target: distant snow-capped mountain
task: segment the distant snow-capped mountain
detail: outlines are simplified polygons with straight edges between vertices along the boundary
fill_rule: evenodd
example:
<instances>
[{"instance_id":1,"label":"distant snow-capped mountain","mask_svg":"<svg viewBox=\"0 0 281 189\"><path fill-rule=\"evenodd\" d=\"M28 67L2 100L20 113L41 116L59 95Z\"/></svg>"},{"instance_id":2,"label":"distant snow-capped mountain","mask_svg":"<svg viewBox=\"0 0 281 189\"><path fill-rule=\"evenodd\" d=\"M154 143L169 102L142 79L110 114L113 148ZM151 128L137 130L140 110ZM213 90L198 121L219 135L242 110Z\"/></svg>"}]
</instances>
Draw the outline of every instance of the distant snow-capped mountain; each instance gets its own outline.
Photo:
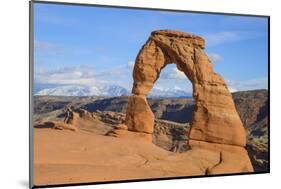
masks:
<instances>
[{"instance_id":1,"label":"distant snow-capped mountain","mask_svg":"<svg viewBox=\"0 0 281 189\"><path fill-rule=\"evenodd\" d=\"M179 88L160 88L154 87L156 88L153 88L151 92L147 95L150 97L158 97L162 98L167 97L165 98L170 97L191 97L192 95L192 94L186 91Z\"/></svg>"},{"instance_id":2,"label":"distant snow-capped mountain","mask_svg":"<svg viewBox=\"0 0 281 189\"><path fill-rule=\"evenodd\" d=\"M129 90L123 87L116 85L104 85L94 86L72 85L67 85L59 86L55 85L57 86L48 86L45 88L36 86L40 89L39 90L35 90L35 95L59 96L104 96L109 97L125 95L130 95L130 94ZM169 97L189 97L192 95L191 94L181 89L177 88L160 88L154 87L150 93L147 95L150 97L158 97L162 98Z\"/></svg>"},{"instance_id":3,"label":"distant snow-capped mountain","mask_svg":"<svg viewBox=\"0 0 281 189\"><path fill-rule=\"evenodd\" d=\"M46 88L39 91L35 92L36 95L40 95L59 96L119 96L128 94L128 92L125 88L115 85L94 86L93 87L77 85L66 85L64 86L58 86L50 88Z\"/></svg>"}]
</instances>

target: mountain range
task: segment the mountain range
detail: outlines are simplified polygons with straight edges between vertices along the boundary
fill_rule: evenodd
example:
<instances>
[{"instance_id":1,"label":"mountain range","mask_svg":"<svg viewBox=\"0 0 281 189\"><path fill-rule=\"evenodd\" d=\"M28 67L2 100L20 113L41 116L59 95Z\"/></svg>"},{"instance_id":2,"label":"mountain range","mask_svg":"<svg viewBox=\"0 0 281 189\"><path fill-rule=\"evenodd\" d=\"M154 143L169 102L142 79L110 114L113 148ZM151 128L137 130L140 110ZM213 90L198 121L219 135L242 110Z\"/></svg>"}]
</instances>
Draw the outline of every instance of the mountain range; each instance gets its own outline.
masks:
<instances>
[{"instance_id":1,"label":"mountain range","mask_svg":"<svg viewBox=\"0 0 281 189\"><path fill-rule=\"evenodd\" d=\"M46 96L97 96L112 97L117 96L130 95L130 90L118 85L100 85L96 86L76 85L61 85L63 86L57 85L53 86L51 85L44 87L38 86L38 84L35 84L34 93L35 95ZM191 93L188 92L184 90L177 88L158 88L154 87L148 96L155 97L191 97Z\"/></svg>"}]
</instances>

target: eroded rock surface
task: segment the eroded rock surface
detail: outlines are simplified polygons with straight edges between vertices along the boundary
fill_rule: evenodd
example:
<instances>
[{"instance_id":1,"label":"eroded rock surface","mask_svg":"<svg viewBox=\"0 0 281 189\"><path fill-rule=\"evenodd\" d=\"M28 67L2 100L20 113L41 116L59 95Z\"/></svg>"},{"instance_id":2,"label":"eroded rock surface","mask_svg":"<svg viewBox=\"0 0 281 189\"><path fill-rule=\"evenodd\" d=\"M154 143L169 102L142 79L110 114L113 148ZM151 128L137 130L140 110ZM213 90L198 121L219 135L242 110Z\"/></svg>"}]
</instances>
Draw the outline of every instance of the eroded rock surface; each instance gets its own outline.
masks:
<instances>
[{"instance_id":1,"label":"eroded rock surface","mask_svg":"<svg viewBox=\"0 0 281 189\"><path fill-rule=\"evenodd\" d=\"M129 98L126 116L126 123L129 127L129 130L151 134L153 133L154 117L154 115L150 108L145 96L141 95L134 95L130 97Z\"/></svg>"},{"instance_id":2,"label":"eroded rock surface","mask_svg":"<svg viewBox=\"0 0 281 189\"><path fill-rule=\"evenodd\" d=\"M65 117L63 122L61 121L54 121L42 123L44 124L47 125L45 124L53 125L52 127L53 129L64 130L77 131L78 129L78 121L80 117L79 113L78 113L74 111L70 108L67 108L66 110Z\"/></svg>"},{"instance_id":3,"label":"eroded rock surface","mask_svg":"<svg viewBox=\"0 0 281 189\"><path fill-rule=\"evenodd\" d=\"M146 96L150 91L160 75L161 70L168 64L175 63L178 69L183 72L192 83L193 87L193 96L195 103L191 129L189 133L190 144L191 148L198 148L198 146L212 150L223 147L224 148L217 151L222 158L222 162L218 167L209 173L238 172L242 172L253 171L247 152L244 148L246 144L246 134L241 120L237 112L230 92L223 78L214 71L210 60L204 51L205 45L204 39L198 36L176 31L168 30L160 30L152 32L148 40L140 51L136 59L133 74L134 83L132 90L133 96L129 98L125 123L128 127L129 131L149 134L153 134L154 117L146 100ZM235 157L232 162L231 156ZM207 145L203 145L205 141ZM214 144L217 147L213 148ZM241 161L241 164L236 163Z\"/></svg>"},{"instance_id":4,"label":"eroded rock surface","mask_svg":"<svg viewBox=\"0 0 281 189\"><path fill-rule=\"evenodd\" d=\"M192 124L192 128L190 134L190 139L225 144L236 145L244 147L246 143L245 130L236 109L230 93L223 78L218 74L214 72L210 60L204 51L204 39L198 36L170 30L153 31L150 37L137 56L133 73L134 85L132 90L133 94L145 97L149 92L158 78L162 69L168 64L175 63L178 69L183 72L193 85L193 95L195 102L194 114ZM133 119L138 119L139 113L132 112L133 108L129 105L127 111L131 119L126 120L129 130L144 132L151 131L153 127L153 119L148 119L146 123L146 130L140 129L129 121ZM134 97L128 101L133 104ZM151 109L148 107L143 107L143 109ZM149 112L146 117L150 117ZM142 116L147 113L143 112Z\"/></svg>"}]
</instances>

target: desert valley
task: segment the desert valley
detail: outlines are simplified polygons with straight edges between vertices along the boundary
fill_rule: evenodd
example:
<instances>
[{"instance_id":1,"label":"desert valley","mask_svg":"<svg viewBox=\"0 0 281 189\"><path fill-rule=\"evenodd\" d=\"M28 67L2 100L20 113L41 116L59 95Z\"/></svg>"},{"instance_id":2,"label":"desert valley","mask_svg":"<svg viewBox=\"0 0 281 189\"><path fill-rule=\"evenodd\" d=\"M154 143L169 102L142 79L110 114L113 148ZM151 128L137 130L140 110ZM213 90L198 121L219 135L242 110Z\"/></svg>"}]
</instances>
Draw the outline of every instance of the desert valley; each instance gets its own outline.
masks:
<instances>
[{"instance_id":1,"label":"desert valley","mask_svg":"<svg viewBox=\"0 0 281 189\"><path fill-rule=\"evenodd\" d=\"M187 144L188 137L187 133L190 128L194 103L192 98L149 98L148 101L153 112L156 117L153 136L153 145L147 142L104 136L115 126L124 122L128 96L112 97L87 97L53 96L35 96L34 103L34 116L35 152L34 156L35 162L35 183L39 185L50 184L70 183L100 181L120 180L186 176L207 174L205 168L209 166L195 161L196 157L189 157L183 152L188 152L189 148ZM256 172L264 172L268 170L268 90L256 90L233 93L232 95L238 112L247 131L247 150L254 168ZM72 107L74 114L77 118L77 129L53 128L52 121L64 121L67 107ZM209 163L216 162L216 157L212 157ZM198 156L205 152L198 152ZM190 167L186 171L185 167ZM121 167L116 168L117 164Z\"/></svg>"}]
</instances>

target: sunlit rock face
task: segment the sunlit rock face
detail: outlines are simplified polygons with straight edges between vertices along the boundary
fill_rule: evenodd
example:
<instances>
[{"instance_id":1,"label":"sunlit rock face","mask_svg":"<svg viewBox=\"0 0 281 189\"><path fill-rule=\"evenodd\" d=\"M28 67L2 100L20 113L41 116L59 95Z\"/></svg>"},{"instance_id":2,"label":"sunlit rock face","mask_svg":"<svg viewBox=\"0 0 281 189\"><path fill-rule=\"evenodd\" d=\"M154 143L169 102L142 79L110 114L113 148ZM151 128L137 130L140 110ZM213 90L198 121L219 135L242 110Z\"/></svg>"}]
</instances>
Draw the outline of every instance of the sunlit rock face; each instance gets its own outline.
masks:
<instances>
[{"instance_id":1,"label":"sunlit rock face","mask_svg":"<svg viewBox=\"0 0 281 189\"><path fill-rule=\"evenodd\" d=\"M129 130L148 133L152 133L154 120L149 107L144 97L148 94L159 77L161 70L168 64L175 63L178 69L183 72L192 83L193 87L193 97L195 101L195 105L192 124L192 128L190 134L190 139L202 141L242 146L245 146L246 142L245 131L243 125L237 112L231 95L224 80L219 74L215 73L209 58L204 51L205 44L204 39L198 36L176 31L168 30L153 31L148 40L140 51L136 59L133 73L134 83L132 91L135 95L130 98L128 107L126 124L128 124ZM138 103L134 103L138 99L144 99ZM148 117L145 121L142 117Z\"/></svg>"},{"instance_id":2,"label":"sunlit rock face","mask_svg":"<svg viewBox=\"0 0 281 189\"><path fill-rule=\"evenodd\" d=\"M147 136L152 135L154 124L154 116L147 102L146 97L153 87L160 75L161 70L168 64L176 64L177 68L185 74L187 79L191 81L193 88L193 96L195 103L191 127L189 134L189 144L192 150L201 149L206 149L211 152L215 152L219 157L219 164L215 167L210 167L207 174L233 173L242 172L252 172L253 169L246 150L245 151L246 139L246 133L240 118L237 112L230 92L223 78L213 70L212 63L204 51L205 45L205 41L201 37L182 32L170 30L161 30L152 32L149 38L142 48L137 56L134 66L133 75L134 82L132 91L133 95L129 99L127 109L125 122L129 132L136 133L141 133ZM207 156L208 154L202 155Z\"/></svg>"}]
</instances>

